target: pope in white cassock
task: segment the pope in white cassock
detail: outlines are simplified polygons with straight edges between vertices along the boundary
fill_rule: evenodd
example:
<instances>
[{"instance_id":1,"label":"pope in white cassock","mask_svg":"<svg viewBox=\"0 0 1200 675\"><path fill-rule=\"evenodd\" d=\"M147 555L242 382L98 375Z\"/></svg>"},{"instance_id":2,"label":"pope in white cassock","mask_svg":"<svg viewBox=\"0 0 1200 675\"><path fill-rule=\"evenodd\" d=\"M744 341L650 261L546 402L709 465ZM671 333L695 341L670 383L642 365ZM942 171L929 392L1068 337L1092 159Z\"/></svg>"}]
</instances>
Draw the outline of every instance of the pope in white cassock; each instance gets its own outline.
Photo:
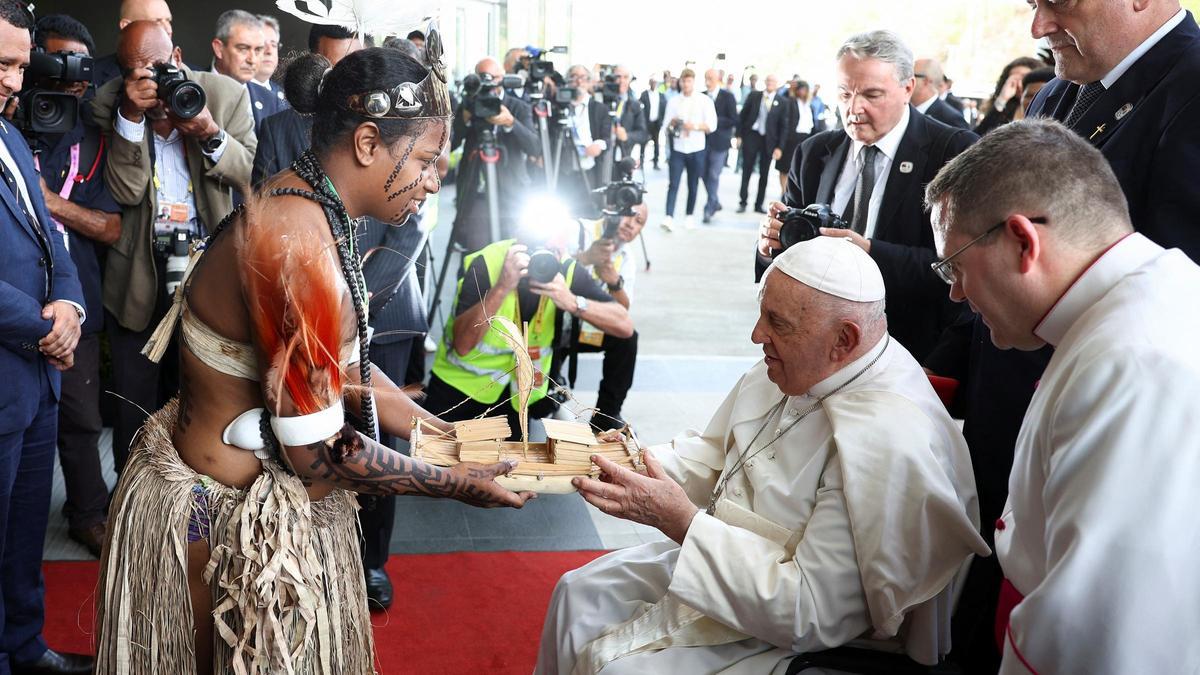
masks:
<instances>
[{"instance_id":1,"label":"pope in white cassock","mask_svg":"<svg viewBox=\"0 0 1200 675\"><path fill-rule=\"evenodd\" d=\"M1195 423L1200 409L1200 268L1178 249L1166 250L1133 230L1123 193L1104 155L1055 121L1026 121L998 128L944 167L926 191L944 259L935 267L951 286L951 298L969 301L989 325L997 347L1030 350L1049 344L1056 348L1033 397L1017 439L1007 505L996 526L995 543L1007 584L1001 594L1003 652L1001 674L1200 674L1200 430Z\"/></svg>"},{"instance_id":2,"label":"pope in white cassock","mask_svg":"<svg viewBox=\"0 0 1200 675\"><path fill-rule=\"evenodd\" d=\"M885 331L883 280L873 260L860 248L844 238L819 237L781 253L764 277L753 341L763 347L764 359L741 378L701 435L691 431L646 452L647 476L637 475L598 458L603 480L579 479L575 483L586 500L608 513L658 527L672 540L616 551L562 577L555 589L545 621L537 673L765 673L785 669L789 655L841 645L860 638L882 640L921 663L934 663L949 650L949 624L959 576L973 555L990 553L980 536L973 474L965 442L913 357Z\"/></svg>"}]
</instances>

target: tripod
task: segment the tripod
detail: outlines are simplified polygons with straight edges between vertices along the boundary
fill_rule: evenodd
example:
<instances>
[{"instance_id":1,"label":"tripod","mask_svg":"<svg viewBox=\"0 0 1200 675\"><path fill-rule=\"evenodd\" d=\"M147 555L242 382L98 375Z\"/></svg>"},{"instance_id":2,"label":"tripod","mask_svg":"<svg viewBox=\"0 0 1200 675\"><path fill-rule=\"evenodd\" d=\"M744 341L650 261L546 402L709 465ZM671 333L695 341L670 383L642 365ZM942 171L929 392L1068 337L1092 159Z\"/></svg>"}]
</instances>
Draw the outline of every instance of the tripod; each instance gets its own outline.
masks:
<instances>
[{"instance_id":1,"label":"tripod","mask_svg":"<svg viewBox=\"0 0 1200 675\"><path fill-rule=\"evenodd\" d=\"M496 189L497 167L500 157L500 149L496 143L494 127L489 125L481 131L478 155L484 169L485 188L488 210L491 242L501 241L501 230L499 216L498 194ZM457 242L455 235L456 227L452 226L451 233L434 288L431 305L428 314L427 321L432 326L441 302L441 295L452 257L456 253L460 255L469 251ZM460 204L465 203L460 194L457 199ZM461 211L456 214L456 222L462 215ZM430 250L431 262L433 257Z\"/></svg>"}]
</instances>

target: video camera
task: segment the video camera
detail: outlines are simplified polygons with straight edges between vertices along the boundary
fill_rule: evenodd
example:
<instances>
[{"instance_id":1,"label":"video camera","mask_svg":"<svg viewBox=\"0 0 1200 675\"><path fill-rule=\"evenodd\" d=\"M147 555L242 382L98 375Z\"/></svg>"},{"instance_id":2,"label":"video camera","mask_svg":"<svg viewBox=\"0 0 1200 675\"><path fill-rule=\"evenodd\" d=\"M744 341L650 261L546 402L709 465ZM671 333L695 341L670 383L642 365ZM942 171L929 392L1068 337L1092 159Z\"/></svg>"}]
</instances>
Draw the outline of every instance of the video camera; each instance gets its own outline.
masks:
<instances>
[{"instance_id":1,"label":"video camera","mask_svg":"<svg viewBox=\"0 0 1200 675\"><path fill-rule=\"evenodd\" d=\"M473 117L485 120L500 114L504 94L501 88L506 90L520 88L525 86L525 78L519 74L509 74L498 80L490 72L480 75L472 73L467 75L462 82L463 105Z\"/></svg>"},{"instance_id":2,"label":"video camera","mask_svg":"<svg viewBox=\"0 0 1200 675\"><path fill-rule=\"evenodd\" d=\"M548 77L561 82L561 76L556 72L554 64L544 56L549 53L567 53L567 48L563 46L557 46L548 49L529 46L524 49L529 54L519 61L519 72L527 72L530 87L539 92L543 82Z\"/></svg>"},{"instance_id":3,"label":"video camera","mask_svg":"<svg viewBox=\"0 0 1200 675\"><path fill-rule=\"evenodd\" d=\"M31 52L29 65L26 69L24 78L33 85L21 93L18 109L12 120L27 137L42 134L63 134L75 128L79 118L79 101L75 95L56 91L47 87L48 82L83 82L92 83L94 60L83 53L69 52L47 53L39 49Z\"/></svg>"},{"instance_id":4,"label":"video camera","mask_svg":"<svg viewBox=\"0 0 1200 675\"><path fill-rule=\"evenodd\" d=\"M152 75L151 79L156 83L158 99L170 110L171 114L180 119L193 119L203 111L207 103L205 91L197 82L190 80L180 68L168 63L159 63L151 66Z\"/></svg>"},{"instance_id":5,"label":"video camera","mask_svg":"<svg viewBox=\"0 0 1200 675\"><path fill-rule=\"evenodd\" d=\"M820 235L820 228L827 228L850 229L849 225L840 217L832 212L831 207L827 204L813 204L802 208L789 208L779 214L776 218L782 222L779 234L779 239L784 251L796 244L813 239Z\"/></svg>"}]
</instances>

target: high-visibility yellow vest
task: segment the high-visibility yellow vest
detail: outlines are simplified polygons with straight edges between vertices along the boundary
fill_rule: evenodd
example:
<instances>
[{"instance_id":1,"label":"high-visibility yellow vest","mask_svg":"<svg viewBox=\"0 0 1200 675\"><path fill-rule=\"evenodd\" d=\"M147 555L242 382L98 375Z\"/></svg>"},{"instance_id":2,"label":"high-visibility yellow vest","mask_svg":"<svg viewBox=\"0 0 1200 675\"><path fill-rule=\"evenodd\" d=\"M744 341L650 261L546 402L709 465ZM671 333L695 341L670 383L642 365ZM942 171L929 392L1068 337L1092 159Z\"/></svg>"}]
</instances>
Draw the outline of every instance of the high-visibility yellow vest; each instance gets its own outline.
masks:
<instances>
[{"instance_id":1,"label":"high-visibility yellow vest","mask_svg":"<svg viewBox=\"0 0 1200 675\"><path fill-rule=\"evenodd\" d=\"M489 405L496 403L514 379L516 360L511 348L495 328L489 328L473 350L461 357L452 347L457 300L455 307L448 319L432 370L439 378L473 400ZM557 308L549 298L542 297L535 315L529 323L528 338L531 359L536 370L534 387L528 400L531 405L548 394L548 379L553 353L554 325ZM514 238L493 243L463 258L464 276L458 283L456 298L460 296L466 274L475 259L482 256L486 266L490 285L495 286L500 276L509 249L515 242ZM512 291L506 295L496 313L509 319L520 327L518 292ZM565 276L567 286L571 286L576 264L570 259ZM509 398L515 410L519 402L514 391Z\"/></svg>"}]
</instances>

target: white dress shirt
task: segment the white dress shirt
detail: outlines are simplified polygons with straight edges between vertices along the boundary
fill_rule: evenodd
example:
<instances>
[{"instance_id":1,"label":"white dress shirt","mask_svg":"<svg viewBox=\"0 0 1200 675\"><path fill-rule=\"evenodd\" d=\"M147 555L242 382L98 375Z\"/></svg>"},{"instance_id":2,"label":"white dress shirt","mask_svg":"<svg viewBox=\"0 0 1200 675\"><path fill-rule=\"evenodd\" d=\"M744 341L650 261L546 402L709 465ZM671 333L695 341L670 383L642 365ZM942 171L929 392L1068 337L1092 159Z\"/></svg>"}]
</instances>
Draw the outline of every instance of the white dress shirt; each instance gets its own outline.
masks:
<instances>
[{"instance_id":1,"label":"white dress shirt","mask_svg":"<svg viewBox=\"0 0 1200 675\"><path fill-rule=\"evenodd\" d=\"M595 158L586 156L585 149L595 142L601 143L606 148L606 142L601 139L597 141L593 139L590 125L589 100L573 105L571 118L575 142L580 161L581 170L591 170L595 165Z\"/></svg>"},{"instance_id":2,"label":"white dress shirt","mask_svg":"<svg viewBox=\"0 0 1200 675\"><path fill-rule=\"evenodd\" d=\"M811 105L806 101L795 99L798 111L797 125L794 132L801 134L811 134L814 128L814 120Z\"/></svg>"},{"instance_id":3,"label":"white dress shirt","mask_svg":"<svg viewBox=\"0 0 1200 675\"><path fill-rule=\"evenodd\" d=\"M653 121L659 118L659 93L656 91L647 91L648 107L647 114L648 120Z\"/></svg>"},{"instance_id":4,"label":"white dress shirt","mask_svg":"<svg viewBox=\"0 0 1200 675\"><path fill-rule=\"evenodd\" d=\"M923 103L919 104L913 103L913 105L919 113L926 114L928 110L938 98L937 96L931 97Z\"/></svg>"},{"instance_id":5,"label":"white dress shirt","mask_svg":"<svg viewBox=\"0 0 1200 675\"><path fill-rule=\"evenodd\" d=\"M873 236L876 226L878 214L884 195L888 176L900 144L910 120L910 108L906 106L898 124L874 144L880 151L875 157L875 186L872 192L864 236L869 239ZM866 146L858 141L852 141L852 147L836 184L832 206L833 212L839 215L844 214L855 189L859 172L862 170L860 158L861 150Z\"/></svg>"},{"instance_id":6,"label":"white dress shirt","mask_svg":"<svg viewBox=\"0 0 1200 675\"><path fill-rule=\"evenodd\" d=\"M693 92L691 96L678 95L668 101L665 116L666 123L678 118L684 122L690 122L696 125L704 124L709 130L715 130L718 123L714 102L709 96ZM673 151L682 154L690 154L704 150L706 146L706 134L702 131L683 131L679 137L674 139Z\"/></svg>"}]
</instances>

